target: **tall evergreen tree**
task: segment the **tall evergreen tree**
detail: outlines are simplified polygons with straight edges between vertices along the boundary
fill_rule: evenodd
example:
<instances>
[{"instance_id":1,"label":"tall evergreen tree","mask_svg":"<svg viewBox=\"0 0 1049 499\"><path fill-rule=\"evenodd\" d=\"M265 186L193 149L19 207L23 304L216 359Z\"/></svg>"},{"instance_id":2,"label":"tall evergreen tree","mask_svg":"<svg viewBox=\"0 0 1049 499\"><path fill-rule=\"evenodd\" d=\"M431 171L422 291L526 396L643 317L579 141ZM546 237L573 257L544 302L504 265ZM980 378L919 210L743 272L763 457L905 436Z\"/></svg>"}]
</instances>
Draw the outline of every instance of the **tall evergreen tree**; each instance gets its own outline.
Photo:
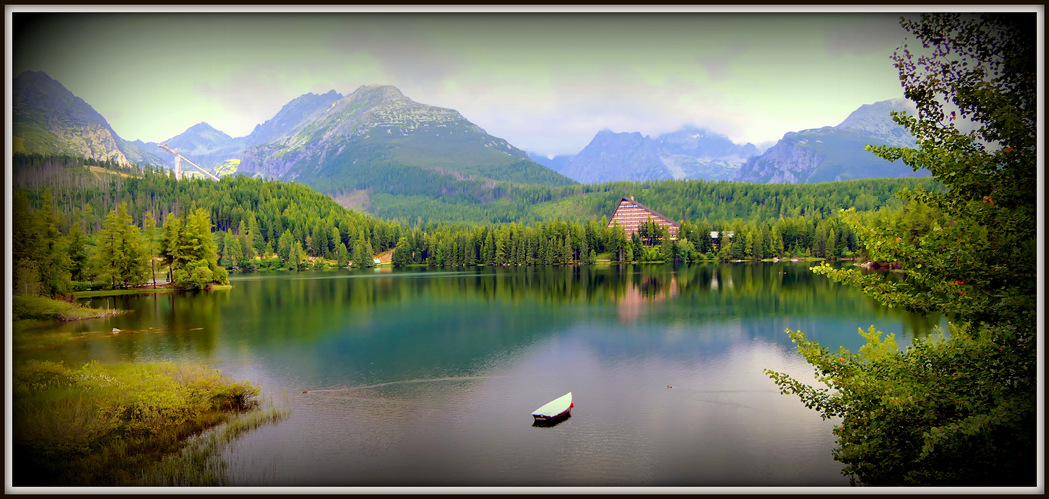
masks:
<instances>
[{"instance_id":1,"label":"tall evergreen tree","mask_svg":"<svg viewBox=\"0 0 1049 499\"><path fill-rule=\"evenodd\" d=\"M114 288L121 287L125 288L143 283L146 279L146 263L139 229L128 212L126 203L120 203L117 209L108 214L97 237L96 250L92 265L96 279L107 283Z\"/></svg>"},{"instance_id":2,"label":"tall evergreen tree","mask_svg":"<svg viewBox=\"0 0 1049 499\"><path fill-rule=\"evenodd\" d=\"M168 280L172 281L174 268L177 266L181 268L185 265L186 259L183 254L180 243L183 236L184 228L184 221L173 213L169 213L165 221L163 234L161 243L162 251L162 255L168 267Z\"/></svg>"},{"instance_id":3,"label":"tall evergreen tree","mask_svg":"<svg viewBox=\"0 0 1049 499\"><path fill-rule=\"evenodd\" d=\"M70 267L70 277L73 282L83 282L88 280L87 268L88 260L88 254L85 241L78 223L74 223L71 227L68 236L67 248Z\"/></svg>"},{"instance_id":4,"label":"tall evergreen tree","mask_svg":"<svg viewBox=\"0 0 1049 499\"><path fill-rule=\"evenodd\" d=\"M859 352L831 352L798 332L789 333L827 388L818 390L782 373L768 372L784 393L796 394L825 418L841 418L834 457L845 465L843 472L859 483L883 486L1035 486L1038 482L1038 427L1037 232L1036 191L1038 126L1037 19L1033 14L994 14L975 16L947 13L900 21L901 25L920 40L927 55L913 55L905 45L894 57L907 97L916 103L918 115L895 114L895 119L916 137L917 147L868 147L881 158L928 170L946 186L942 191L908 191L904 196L933 210L930 224L906 223L903 216L865 220L850 211L844 218L859 234L873 260L901 263L904 279L886 277L823 265L816 271L858 287L883 304L919 312L939 312L953 317L950 334L918 338L904 351L899 351L891 334L884 339L872 326Z\"/></svg>"},{"instance_id":5,"label":"tall evergreen tree","mask_svg":"<svg viewBox=\"0 0 1049 499\"><path fill-rule=\"evenodd\" d=\"M52 195L50 189L44 188L40 209L36 210L35 222L40 235L39 239L40 243L34 251L38 266L43 293L48 296L57 296L67 293L70 285L69 256L65 247L65 239L61 236L54 211Z\"/></svg>"},{"instance_id":6,"label":"tall evergreen tree","mask_svg":"<svg viewBox=\"0 0 1049 499\"><path fill-rule=\"evenodd\" d=\"M150 265L150 271L152 279L152 283L154 288L156 287L155 253L157 244L156 239L156 222L152 212L147 212L143 218L143 238Z\"/></svg>"}]
</instances>

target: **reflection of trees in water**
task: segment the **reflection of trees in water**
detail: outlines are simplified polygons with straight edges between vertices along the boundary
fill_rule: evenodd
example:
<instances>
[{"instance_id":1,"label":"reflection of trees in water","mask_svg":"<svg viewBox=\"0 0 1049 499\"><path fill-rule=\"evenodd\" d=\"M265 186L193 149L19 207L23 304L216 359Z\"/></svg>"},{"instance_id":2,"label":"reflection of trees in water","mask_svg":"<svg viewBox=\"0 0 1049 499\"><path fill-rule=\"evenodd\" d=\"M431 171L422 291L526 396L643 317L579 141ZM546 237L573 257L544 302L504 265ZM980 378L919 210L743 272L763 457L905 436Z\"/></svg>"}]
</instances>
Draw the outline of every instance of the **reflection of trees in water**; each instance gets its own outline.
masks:
<instances>
[{"instance_id":1,"label":"reflection of trees in water","mask_svg":"<svg viewBox=\"0 0 1049 499\"><path fill-rule=\"evenodd\" d=\"M809 272L807 264L783 262L755 264L712 263L682 266L661 265L591 266L547 268L487 268L464 272L429 272L425 271L294 273L235 280L231 291L118 298L124 302L112 305L136 310L132 314L112 319L116 327L145 330L151 326L164 332L134 341L122 341L118 355L131 359L161 351L190 351L205 358L216 348L220 334L256 345L283 345L329 338L363 338L383 334L395 334L410 342L413 334L394 330L414 327L422 338L437 331L451 342L459 340L458 330L489 330L492 342L510 344L579 317L562 311L562 305L589 305L592 316L599 317L612 305L620 322L681 322L697 324L713 321L793 317L819 320L854 317L859 314L877 318L880 323L898 319L906 336L923 335L942 319L920 316L880 306L861 293Z\"/></svg>"},{"instance_id":2,"label":"reflection of trees in water","mask_svg":"<svg viewBox=\"0 0 1049 499\"><path fill-rule=\"evenodd\" d=\"M680 266L663 265L589 266L546 268L488 268L470 272L395 272L387 274L305 274L288 284L279 278L263 281L263 287L233 291L258 294L238 302L248 304L238 314L249 316L278 308L287 316L281 320L296 328L295 336L303 334L303 330L336 327L343 321L366 323L376 308L408 301L435 303L503 303L524 306L579 304L615 304L625 319L636 319L645 311L657 306L685 306L685 310L666 315L668 321L682 314L699 319L779 316L851 317L861 310L879 317L892 317L904 322L907 334L922 334L941 321L940 317L924 317L884 307L857 291L810 272L806 263L781 262L752 264L715 263Z\"/></svg>"},{"instance_id":3,"label":"reflection of trees in water","mask_svg":"<svg viewBox=\"0 0 1049 499\"><path fill-rule=\"evenodd\" d=\"M909 334L923 334L942 319L938 316L921 316L882 306L872 299L855 290L833 282L823 276L813 274L806 264L779 263L743 264L724 263L677 268L677 274L682 300L704 304L717 307L720 314L754 317L777 315L794 315L810 317L848 317L860 311L865 311L876 316L897 318L906 323Z\"/></svg>"}]
</instances>

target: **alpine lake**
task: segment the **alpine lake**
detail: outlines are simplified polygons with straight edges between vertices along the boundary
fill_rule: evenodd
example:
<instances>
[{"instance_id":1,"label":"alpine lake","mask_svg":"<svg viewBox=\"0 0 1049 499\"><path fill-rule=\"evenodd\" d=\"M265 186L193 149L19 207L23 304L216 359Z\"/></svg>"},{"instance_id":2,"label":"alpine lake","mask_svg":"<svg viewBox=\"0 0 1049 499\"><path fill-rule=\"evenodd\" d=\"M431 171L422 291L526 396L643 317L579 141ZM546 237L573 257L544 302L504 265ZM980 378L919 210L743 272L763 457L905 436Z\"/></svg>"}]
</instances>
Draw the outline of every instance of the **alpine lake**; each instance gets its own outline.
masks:
<instances>
[{"instance_id":1,"label":"alpine lake","mask_svg":"<svg viewBox=\"0 0 1049 499\"><path fill-rule=\"evenodd\" d=\"M855 352L864 342L857 329L871 327L893 334L902 349L947 320L882 307L858 291L812 273L805 262L523 268L480 268L461 271L380 268L355 271L266 273L231 276L232 289L208 292L93 298L83 304L132 310L128 314L58 326L82 337L46 355L74 366L90 361L199 361L261 388L263 403L290 410L285 420L248 432L224 451L229 486L340 487L649 487L817 487L850 485L832 456L834 420L824 420L792 395L783 395L762 369L772 369L815 383L812 368L798 355L785 329L800 330L832 352L843 346ZM571 390L575 405L570 416L548 426L534 426L531 411Z\"/></svg>"}]
</instances>

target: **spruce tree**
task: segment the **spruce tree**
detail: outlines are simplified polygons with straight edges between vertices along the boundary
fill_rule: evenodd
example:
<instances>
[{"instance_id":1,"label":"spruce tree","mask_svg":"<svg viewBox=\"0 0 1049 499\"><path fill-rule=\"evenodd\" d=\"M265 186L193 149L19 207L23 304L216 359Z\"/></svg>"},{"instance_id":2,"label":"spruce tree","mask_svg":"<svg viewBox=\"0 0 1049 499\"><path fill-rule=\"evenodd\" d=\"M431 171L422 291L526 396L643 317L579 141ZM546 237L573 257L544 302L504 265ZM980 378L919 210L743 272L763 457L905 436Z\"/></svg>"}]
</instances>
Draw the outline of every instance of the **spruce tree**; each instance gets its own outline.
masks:
<instances>
[{"instance_id":1,"label":"spruce tree","mask_svg":"<svg viewBox=\"0 0 1049 499\"><path fill-rule=\"evenodd\" d=\"M85 240L82 234L79 223L73 223L68 234L67 249L70 266L70 277L73 282L83 282L88 280L87 270L88 256Z\"/></svg>"},{"instance_id":2,"label":"spruce tree","mask_svg":"<svg viewBox=\"0 0 1049 499\"><path fill-rule=\"evenodd\" d=\"M816 389L785 374L766 371L785 393L794 393L825 418L842 418L833 431L838 443L833 456L845 465L843 472L857 483L884 486L1035 486L1038 478L1038 370L1036 210L1037 138L1037 36L1035 14L962 15L930 14L900 23L921 42L924 55L913 54L906 45L894 55L906 96L917 105L917 115L895 114L894 119L916 137L917 147L867 147L880 157L930 171L946 188L939 191L910 191L901 194L931 212L928 220L893 217L866 219L848 211L843 219L857 232L872 260L900 263L902 278L822 265L816 271L855 286L883 304L922 313L935 312L951 316L950 335L932 334L900 352L892 335L884 338L872 326L858 352L832 352L796 331L789 334L827 389Z\"/></svg>"}]
</instances>

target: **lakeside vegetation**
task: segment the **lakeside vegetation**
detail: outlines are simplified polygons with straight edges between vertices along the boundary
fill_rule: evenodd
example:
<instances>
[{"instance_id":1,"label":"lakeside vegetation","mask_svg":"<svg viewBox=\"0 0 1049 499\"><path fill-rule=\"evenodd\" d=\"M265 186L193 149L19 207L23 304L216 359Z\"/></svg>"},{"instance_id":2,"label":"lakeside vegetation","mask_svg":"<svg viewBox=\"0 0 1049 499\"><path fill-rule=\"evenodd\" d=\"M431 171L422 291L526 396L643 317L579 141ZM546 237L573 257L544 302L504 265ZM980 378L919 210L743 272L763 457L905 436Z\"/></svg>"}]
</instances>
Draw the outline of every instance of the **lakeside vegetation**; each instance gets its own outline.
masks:
<instances>
[{"instance_id":1,"label":"lakeside vegetation","mask_svg":"<svg viewBox=\"0 0 1049 499\"><path fill-rule=\"evenodd\" d=\"M259 411L258 389L246 382L232 382L206 366L162 363L134 363L104 364L94 361L73 369L57 362L31 360L14 366L13 387L13 454L14 486L111 486L172 484L221 485L221 477L212 463L211 468L199 466L215 455L216 446L248 428L280 419L285 414L275 410ZM227 422L235 422L217 436L203 436L210 446L186 446L187 439ZM188 454L181 460L171 457L182 449ZM253 411L251 418L238 422L237 417Z\"/></svg>"},{"instance_id":2,"label":"lakeside vegetation","mask_svg":"<svg viewBox=\"0 0 1049 499\"><path fill-rule=\"evenodd\" d=\"M97 309L83 306L73 303L61 301L39 296L26 296L14 295L12 299L12 317L13 321L27 320L50 321L68 321L106 317L123 313L123 311L114 309Z\"/></svg>"},{"instance_id":3,"label":"lakeside vegetation","mask_svg":"<svg viewBox=\"0 0 1049 499\"><path fill-rule=\"evenodd\" d=\"M97 290L85 291L78 291L71 294L78 299L113 296L119 296L137 294L164 294L177 291L176 287L169 285L162 285L158 287L140 287L128 289Z\"/></svg>"}]
</instances>

